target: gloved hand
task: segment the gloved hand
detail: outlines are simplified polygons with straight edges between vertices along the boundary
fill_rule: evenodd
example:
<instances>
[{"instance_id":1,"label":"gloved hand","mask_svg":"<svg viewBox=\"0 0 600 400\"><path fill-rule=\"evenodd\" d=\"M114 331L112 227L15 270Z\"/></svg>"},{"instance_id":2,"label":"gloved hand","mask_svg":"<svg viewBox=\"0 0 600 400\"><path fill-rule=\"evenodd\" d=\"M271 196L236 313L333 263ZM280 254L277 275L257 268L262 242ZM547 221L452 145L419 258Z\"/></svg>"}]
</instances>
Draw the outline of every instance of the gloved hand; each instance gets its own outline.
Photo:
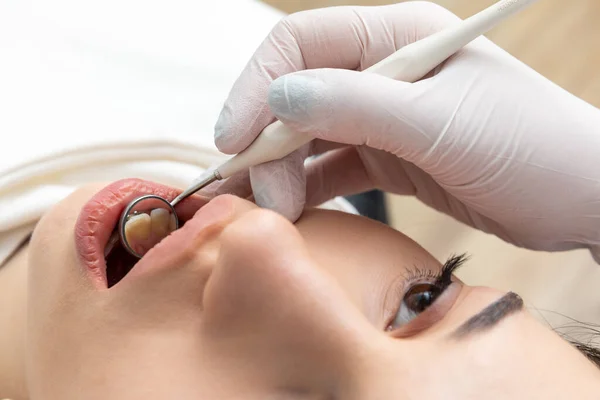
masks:
<instances>
[{"instance_id":1,"label":"gloved hand","mask_svg":"<svg viewBox=\"0 0 600 400\"><path fill-rule=\"evenodd\" d=\"M298 13L285 18L263 42L233 87L216 126L216 144L221 151L231 154L244 150L265 126L277 118L294 130L312 134L317 140L283 159L252 168L248 176L240 175L217 187L215 191L250 195L249 179L256 202L296 220L305 205L317 205L336 196L353 194L373 188L404 195L414 195L430 206L476 228L523 247L551 251L590 247L598 259L600 239L600 111L550 82L483 37L474 41L421 81L411 84L357 71L365 69L405 45L429 35L457 21L457 17L437 5L418 1L380 7L340 7ZM307 155L329 151L303 166Z\"/></svg>"}]
</instances>

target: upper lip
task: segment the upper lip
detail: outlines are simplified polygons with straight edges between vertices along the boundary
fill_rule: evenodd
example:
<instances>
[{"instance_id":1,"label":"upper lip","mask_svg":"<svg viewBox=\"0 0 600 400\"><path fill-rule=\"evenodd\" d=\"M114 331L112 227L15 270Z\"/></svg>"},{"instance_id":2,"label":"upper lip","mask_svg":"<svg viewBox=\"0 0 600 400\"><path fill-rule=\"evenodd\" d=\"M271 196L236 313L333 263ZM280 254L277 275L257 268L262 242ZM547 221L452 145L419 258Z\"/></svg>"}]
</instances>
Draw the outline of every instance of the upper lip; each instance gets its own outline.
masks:
<instances>
[{"instance_id":1,"label":"upper lip","mask_svg":"<svg viewBox=\"0 0 600 400\"><path fill-rule=\"evenodd\" d=\"M125 179L110 184L93 196L82 208L75 226L75 241L77 254L90 274L94 284L102 288L107 288L106 265L104 257L104 251L110 236L118 222L120 215L126 206L134 199L142 195L151 194L160 196L170 201L182 191L168 186L139 179ZM177 206L178 217L184 221L190 218L203 205L208 201L197 196L191 196Z\"/></svg>"}]
</instances>

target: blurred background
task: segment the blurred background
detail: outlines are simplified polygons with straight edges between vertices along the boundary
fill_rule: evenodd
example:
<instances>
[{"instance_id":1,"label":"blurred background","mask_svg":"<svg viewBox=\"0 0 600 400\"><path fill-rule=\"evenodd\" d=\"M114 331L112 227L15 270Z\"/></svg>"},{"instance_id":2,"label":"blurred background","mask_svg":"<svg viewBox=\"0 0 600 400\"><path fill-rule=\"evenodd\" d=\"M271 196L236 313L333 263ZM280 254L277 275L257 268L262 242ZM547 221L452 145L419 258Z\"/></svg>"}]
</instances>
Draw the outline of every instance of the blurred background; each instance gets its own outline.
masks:
<instances>
[{"instance_id":1,"label":"blurred background","mask_svg":"<svg viewBox=\"0 0 600 400\"><path fill-rule=\"evenodd\" d=\"M535 314L556 326L571 324L565 316L584 321L600 323L600 266L596 265L586 250L552 254L527 251L507 244L494 237L476 231L421 204L413 198L386 195L386 201L391 225L411 237L441 260L453 253L469 252L472 259L457 275L468 284L478 284L514 291L522 295ZM600 17L600 0L540 0L528 9L506 21L486 35L490 39L513 55L565 89L596 106L600 107L600 26L597 22ZM314 8L348 5L371 6L398 3L390 0L263 0L269 4L287 13ZM492 4L496 0L435 0L434 2L465 18Z\"/></svg>"}]
</instances>

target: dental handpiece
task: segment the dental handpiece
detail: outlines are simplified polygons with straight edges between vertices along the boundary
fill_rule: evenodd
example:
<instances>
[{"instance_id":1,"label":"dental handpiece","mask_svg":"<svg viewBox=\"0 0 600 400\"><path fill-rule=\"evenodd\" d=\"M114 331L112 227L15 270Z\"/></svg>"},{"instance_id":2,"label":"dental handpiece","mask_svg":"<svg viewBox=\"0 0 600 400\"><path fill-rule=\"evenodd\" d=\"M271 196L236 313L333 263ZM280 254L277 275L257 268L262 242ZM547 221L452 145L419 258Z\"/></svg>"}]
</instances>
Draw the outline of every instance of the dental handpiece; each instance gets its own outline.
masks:
<instances>
[{"instance_id":1,"label":"dental handpiece","mask_svg":"<svg viewBox=\"0 0 600 400\"><path fill-rule=\"evenodd\" d=\"M415 82L423 77L459 50L509 17L522 10L537 0L502 0L474 15L452 26L406 46L362 72L378 74L390 78L407 82ZM171 202L172 206L215 181L227 178L253 166L282 158L311 141L313 137L305 133L294 132L278 120L265 128L249 147L228 160L211 172L204 174Z\"/></svg>"}]
</instances>

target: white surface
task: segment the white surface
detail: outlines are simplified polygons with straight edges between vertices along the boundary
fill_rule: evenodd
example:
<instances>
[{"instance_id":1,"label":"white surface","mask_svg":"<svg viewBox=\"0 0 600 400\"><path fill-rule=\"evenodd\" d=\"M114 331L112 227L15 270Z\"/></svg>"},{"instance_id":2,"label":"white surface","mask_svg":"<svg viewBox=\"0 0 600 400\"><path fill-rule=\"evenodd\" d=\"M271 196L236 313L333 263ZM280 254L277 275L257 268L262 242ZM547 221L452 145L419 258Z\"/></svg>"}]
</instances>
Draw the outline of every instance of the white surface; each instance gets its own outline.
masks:
<instances>
[{"instance_id":1,"label":"white surface","mask_svg":"<svg viewBox=\"0 0 600 400\"><path fill-rule=\"evenodd\" d=\"M0 171L4 171L18 163L51 153L61 148L136 139L171 138L211 147L214 123L230 88L254 50L282 15L259 2L243 0L222 0L217 2L176 0L167 2L122 0L94 1L61 0L45 1L3 0L0 4L0 129L5 140L0 151Z\"/></svg>"}]
</instances>

